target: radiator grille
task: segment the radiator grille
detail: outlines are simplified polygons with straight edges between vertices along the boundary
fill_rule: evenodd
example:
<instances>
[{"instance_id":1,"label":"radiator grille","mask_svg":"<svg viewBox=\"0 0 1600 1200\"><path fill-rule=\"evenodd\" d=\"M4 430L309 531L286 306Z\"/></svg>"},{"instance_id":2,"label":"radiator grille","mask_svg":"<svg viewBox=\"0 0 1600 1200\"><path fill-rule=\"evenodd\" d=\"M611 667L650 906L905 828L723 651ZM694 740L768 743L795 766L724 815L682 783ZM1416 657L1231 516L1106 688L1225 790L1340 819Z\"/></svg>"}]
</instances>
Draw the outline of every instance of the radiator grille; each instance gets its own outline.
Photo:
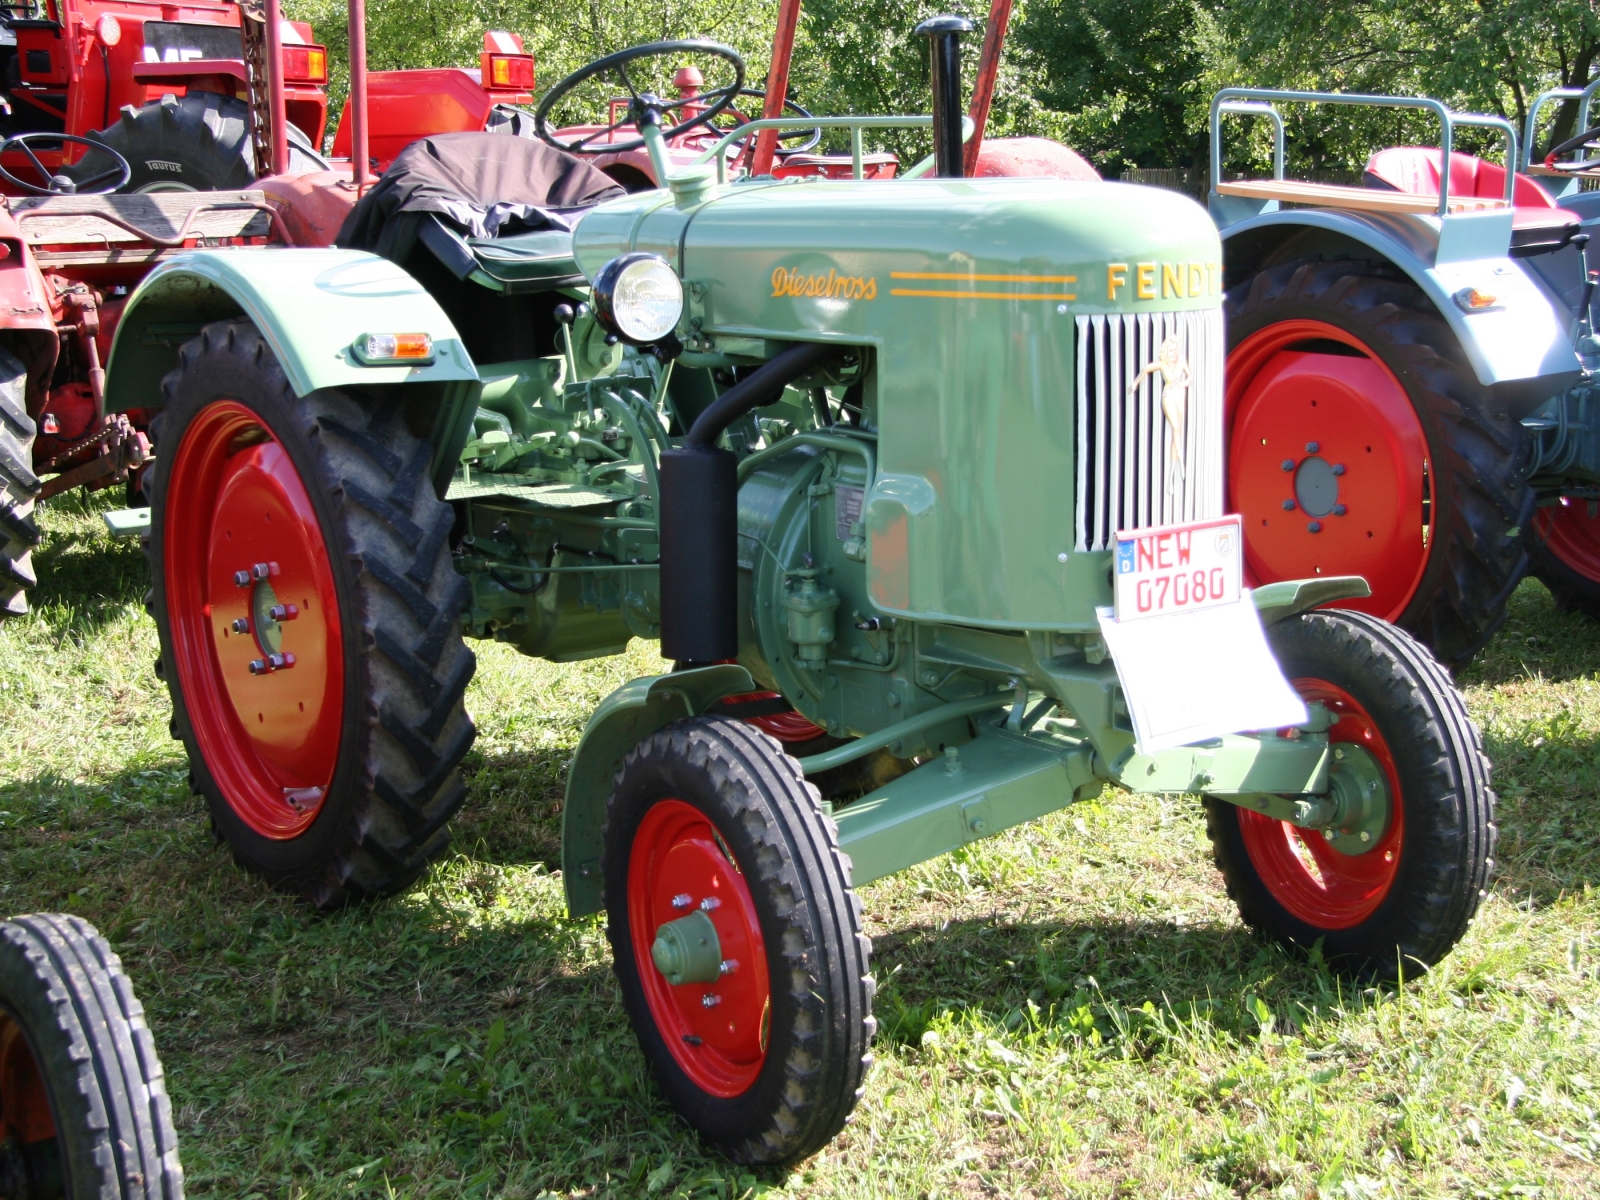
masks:
<instances>
[{"instance_id":1,"label":"radiator grille","mask_svg":"<svg viewBox=\"0 0 1600 1200\"><path fill-rule=\"evenodd\" d=\"M1221 516L1223 509L1223 318L1219 309L1197 312L1078 316L1076 333L1077 457L1077 550L1108 550L1119 531ZM1174 463L1174 435L1162 400L1181 426Z\"/></svg>"}]
</instances>

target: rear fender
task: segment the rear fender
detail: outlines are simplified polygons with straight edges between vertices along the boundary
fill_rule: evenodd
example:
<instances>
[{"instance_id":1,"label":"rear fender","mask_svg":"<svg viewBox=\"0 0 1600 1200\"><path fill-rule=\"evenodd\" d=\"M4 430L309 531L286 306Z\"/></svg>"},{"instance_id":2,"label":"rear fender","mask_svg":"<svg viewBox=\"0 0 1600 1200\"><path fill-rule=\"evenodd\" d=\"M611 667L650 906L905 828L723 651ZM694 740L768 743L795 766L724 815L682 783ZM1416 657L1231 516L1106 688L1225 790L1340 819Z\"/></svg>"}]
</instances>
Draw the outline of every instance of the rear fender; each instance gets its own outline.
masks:
<instances>
[{"instance_id":1,"label":"rear fender","mask_svg":"<svg viewBox=\"0 0 1600 1200\"><path fill-rule=\"evenodd\" d=\"M29 413L37 418L44 410L60 347L60 340L51 308L48 289L33 253L9 209L0 206L0 315L0 342L22 361L28 372L26 402Z\"/></svg>"},{"instance_id":2,"label":"rear fender","mask_svg":"<svg viewBox=\"0 0 1600 1200\"><path fill-rule=\"evenodd\" d=\"M755 684L747 669L737 664L722 664L632 680L606 697L591 716L570 766L563 815L562 846L563 879L570 916L598 913L604 906L601 866L606 808L615 778L628 752L641 741L671 722L702 713L722 697L755 691Z\"/></svg>"},{"instance_id":3,"label":"rear fender","mask_svg":"<svg viewBox=\"0 0 1600 1200\"><path fill-rule=\"evenodd\" d=\"M433 404L434 483L445 487L468 429L481 386L477 371L451 322L431 295L397 265L373 255L350 250L266 248L192 252L173 257L148 275L129 300L116 332L107 369L107 410L114 411L162 406L161 379L178 364L180 347L209 322L245 316L261 331L298 396L324 388L370 389L402 386ZM362 366L350 347L366 332L425 332L433 338L435 361L426 365Z\"/></svg>"},{"instance_id":4,"label":"rear fender","mask_svg":"<svg viewBox=\"0 0 1600 1200\"><path fill-rule=\"evenodd\" d=\"M1330 258L1351 255L1386 261L1410 277L1425 294L1454 333L1481 384L1494 387L1519 408L1559 392L1576 379L1580 367L1572 344L1572 316L1557 306L1539 280L1520 262L1500 252L1461 258L1441 252L1438 218L1333 210L1301 209L1263 213L1229 226L1222 233L1226 276L1229 287L1273 263L1318 253ZM1496 309L1468 314L1456 305L1452 295L1468 287L1498 297ZM1464 219L1452 217L1452 228Z\"/></svg>"}]
</instances>

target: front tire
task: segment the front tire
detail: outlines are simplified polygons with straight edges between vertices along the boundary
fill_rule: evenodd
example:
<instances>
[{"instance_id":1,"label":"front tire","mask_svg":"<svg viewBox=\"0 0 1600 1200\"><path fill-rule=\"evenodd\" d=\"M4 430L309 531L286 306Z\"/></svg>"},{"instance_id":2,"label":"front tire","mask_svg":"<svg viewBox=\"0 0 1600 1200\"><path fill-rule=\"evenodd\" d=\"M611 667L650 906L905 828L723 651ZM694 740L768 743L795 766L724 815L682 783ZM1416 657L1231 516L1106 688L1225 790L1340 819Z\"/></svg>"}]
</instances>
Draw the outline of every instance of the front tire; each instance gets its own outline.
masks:
<instances>
[{"instance_id":1,"label":"front tire","mask_svg":"<svg viewBox=\"0 0 1600 1200\"><path fill-rule=\"evenodd\" d=\"M1386 264L1363 260L1306 258L1272 266L1230 288L1225 299L1229 339L1227 382L1229 505L1244 516L1246 564L1258 583L1321 575L1362 575L1372 587L1372 598L1340 604L1401 625L1452 669L1467 663L1504 621L1506 603L1528 563L1517 533L1532 514L1531 447L1519 423L1498 408L1464 360L1453 334L1418 288Z\"/></svg>"},{"instance_id":2,"label":"front tire","mask_svg":"<svg viewBox=\"0 0 1600 1200\"><path fill-rule=\"evenodd\" d=\"M870 1014L875 985L867 970L870 945L833 824L797 767L773 739L740 720L702 716L674 723L641 742L626 758L608 807L603 866L614 967L636 1035L661 1089L686 1122L735 1162L773 1165L795 1161L824 1147L841 1129L861 1094L875 1022ZM671 983L651 955L659 933L671 922L704 913L716 928L722 969L707 981Z\"/></svg>"},{"instance_id":3,"label":"front tire","mask_svg":"<svg viewBox=\"0 0 1600 1200\"><path fill-rule=\"evenodd\" d=\"M16 1200L182 1200L183 1176L164 1075L142 1008L116 954L90 925L78 918L56 914L35 914L0 923L0 1196Z\"/></svg>"},{"instance_id":4,"label":"front tire","mask_svg":"<svg viewBox=\"0 0 1600 1200\"><path fill-rule=\"evenodd\" d=\"M395 399L362 400L332 390L297 397L255 326L236 320L211 324L182 348L180 366L166 376L148 548L163 673L174 705L173 730L188 750L194 786L207 800L215 828L242 865L323 907L406 888L448 844L446 823L465 797L458 766L474 737L462 698L475 666L459 629L468 587L453 569L448 542L453 512L433 493L428 443L410 434Z\"/></svg>"},{"instance_id":5,"label":"front tire","mask_svg":"<svg viewBox=\"0 0 1600 1200\"><path fill-rule=\"evenodd\" d=\"M1350 745L1366 752L1382 769L1389 797L1387 817L1368 846L1311 832L1216 798L1205 799L1208 832L1218 867L1245 923L1272 939L1303 952L1320 943L1328 963L1357 977L1410 975L1441 960L1464 934L1488 885L1496 839L1489 764L1460 694L1427 651L1403 632L1366 614L1324 610L1277 622L1267 632L1280 666L1303 698L1323 702L1339 719L1328 733L1336 755Z\"/></svg>"}]
</instances>

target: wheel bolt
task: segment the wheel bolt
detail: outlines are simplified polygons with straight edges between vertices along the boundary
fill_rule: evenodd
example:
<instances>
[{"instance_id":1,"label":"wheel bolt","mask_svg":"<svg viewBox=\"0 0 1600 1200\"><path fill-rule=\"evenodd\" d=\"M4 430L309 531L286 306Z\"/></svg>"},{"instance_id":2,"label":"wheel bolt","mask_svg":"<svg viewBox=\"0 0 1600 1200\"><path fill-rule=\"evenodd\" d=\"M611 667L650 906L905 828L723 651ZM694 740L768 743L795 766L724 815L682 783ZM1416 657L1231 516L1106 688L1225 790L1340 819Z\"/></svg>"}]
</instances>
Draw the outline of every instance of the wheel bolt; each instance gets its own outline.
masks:
<instances>
[{"instance_id":1,"label":"wheel bolt","mask_svg":"<svg viewBox=\"0 0 1600 1200\"><path fill-rule=\"evenodd\" d=\"M1332 510L1333 515L1338 516L1343 516L1347 514L1347 507L1342 504L1336 504Z\"/></svg>"},{"instance_id":2,"label":"wheel bolt","mask_svg":"<svg viewBox=\"0 0 1600 1200\"><path fill-rule=\"evenodd\" d=\"M1318 442L1306 442L1305 449L1308 454L1317 454L1320 448Z\"/></svg>"},{"instance_id":3,"label":"wheel bolt","mask_svg":"<svg viewBox=\"0 0 1600 1200\"><path fill-rule=\"evenodd\" d=\"M671 901L672 906L676 909L681 909L689 907L692 903L692 898L687 894L681 893L674 896Z\"/></svg>"},{"instance_id":4,"label":"wheel bolt","mask_svg":"<svg viewBox=\"0 0 1600 1200\"><path fill-rule=\"evenodd\" d=\"M291 604L280 604L269 607L268 616L277 623L295 619L298 615L298 606Z\"/></svg>"},{"instance_id":5,"label":"wheel bolt","mask_svg":"<svg viewBox=\"0 0 1600 1200\"><path fill-rule=\"evenodd\" d=\"M709 1009L717 1006L722 1002L722 998L716 994L707 993L702 996L701 1002L703 1007Z\"/></svg>"},{"instance_id":6,"label":"wheel bolt","mask_svg":"<svg viewBox=\"0 0 1600 1200\"><path fill-rule=\"evenodd\" d=\"M739 964L737 960L733 959L725 959L720 962L719 967L720 974L725 975L731 974L738 969Z\"/></svg>"},{"instance_id":7,"label":"wheel bolt","mask_svg":"<svg viewBox=\"0 0 1600 1200\"><path fill-rule=\"evenodd\" d=\"M1284 459L1281 464L1281 469L1285 472L1292 472L1295 468L1295 462L1291 459Z\"/></svg>"},{"instance_id":8,"label":"wheel bolt","mask_svg":"<svg viewBox=\"0 0 1600 1200\"><path fill-rule=\"evenodd\" d=\"M1335 464L1332 469L1332 473L1336 476L1343 476L1346 472L1346 468L1344 464Z\"/></svg>"},{"instance_id":9,"label":"wheel bolt","mask_svg":"<svg viewBox=\"0 0 1600 1200\"><path fill-rule=\"evenodd\" d=\"M233 632L243 634L249 632L249 622L248 618L240 617L232 621L231 628Z\"/></svg>"},{"instance_id":10,"label":"wheel bolt","mask_svg":"<svg viewBox=\"0 0 1600 1200\"><path fill-rule=\"evenodd\" d=\"M1359 837L1361 842L1366 843L1371 840L1371 835L1369 831L1364 830L1360 832Z\"/></svg>"},{"instance_id":11,"label":"wheel bolt","mask_svg":"<svg viewBox=\"0 0 1600 1200\"><path fill-rule=\"evenodd\" d=\"M262 562L255 564L251 570L251 574L252 578L259 581L269 578L272 573L272 564Z\"/></svg>"},{"instance_id":12,"label":"wheel bolt","mask_svg":"<svg viewBox=\"0 0 1600 1200\"><path fill-rule=\"evenodd\" d=\"M721 901L718 897L710 896L702 900L700 906L701 910L709 912L721 906Z\"/></svg>"},{"instance_id":13,"label":"wheel bolt","mask_svg":"<svg viewBox=\"0 0 1600 1200\"><path fill-rule=\"evenodd\" d=\"M267 673L271 670L266 661L258 659L249 662L249 670L252 675L259 675Z\"/></svg>"},{"instance_id":14,"label":"wheel bolt","mask_svg":"<svg viewBox=\"0 0 1600 1200\"><path fill-rule=\"evenodd\" d=\"M250 586L251 580L251 573L247 570L240 570L235 572L233 578L236 585L241 588Z\"/></svg>"},{"instance_id":15,"label":"wheel bolt","mask_svg":"<svg viewBox=\"0 0 1600 1200\"><path fill-rule=\"evenodd\" d=\"M1336 834L1333 828L1329 827L1323 829L1322 833L1325 840L1330 842L1335 838Z\"/></svg>"},{"instance_id":16,"label":"wheel bolt","mask_svg":"<svg viewBox=\"0 0 1600 1200\"><path fill-rule=\"evenodd\" d=\"M1314 520L1309 522L1307 526L1308 532L1315 533L1320 532L1322 527L1320 522Z\"/></svg>"},{"instance_id":17,"label":"wheel bolt","mask_svg":"<svg viewBox=\"0 0 1600 1200\"><path fill-rule=\"evenodd\" d=\"M1282 501L1282 507L1284 511L1293 511L1296 507L1294 499L1286 499Z\"/></svg>"}]
</instances>

